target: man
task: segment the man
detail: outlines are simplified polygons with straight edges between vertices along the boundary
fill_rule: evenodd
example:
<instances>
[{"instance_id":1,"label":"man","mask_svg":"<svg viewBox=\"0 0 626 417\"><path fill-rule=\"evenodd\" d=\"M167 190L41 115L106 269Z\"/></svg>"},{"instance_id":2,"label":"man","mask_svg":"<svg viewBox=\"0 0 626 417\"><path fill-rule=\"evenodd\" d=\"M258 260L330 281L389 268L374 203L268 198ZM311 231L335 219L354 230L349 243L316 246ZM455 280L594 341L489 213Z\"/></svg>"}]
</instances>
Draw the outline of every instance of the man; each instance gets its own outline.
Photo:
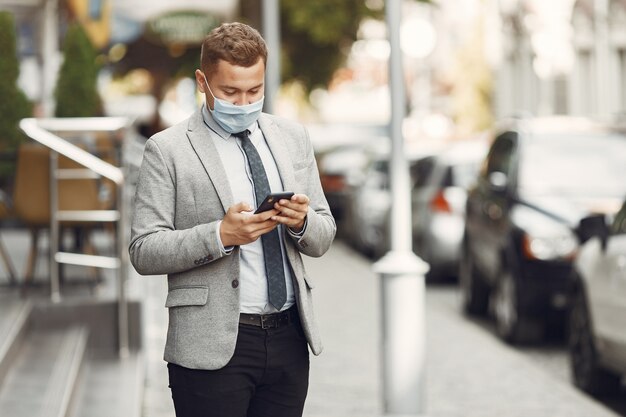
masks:
<instances>
[{"instance_id":1,"label":"man","mask_svg":"<svg viewBox=\"0 0 626 417\"><path fill-rule=\"evenodd\" d=\"M306 131L301 125L262 113L267 52L265 43L257 31L241 23L221 24L209 34L202 45L201 68L195 72L198 89L205 94L206 104L187 120L155 135L147 141L137 189L130 247L131 261L140 274L168 274L168 290L169 325L164 358L168 363L170 386L177 416L243 416L301 416L308 387L309 361L307 343L314 354L319 354L322 348L314 317L311 295L312 280L305 272L300 253L318 257L328 251L337 230L322 190L311 144ZM293 197L275 202L271 210L256 214L252 211L270 191L292 191Z\"/></svg>"}]
</instances>

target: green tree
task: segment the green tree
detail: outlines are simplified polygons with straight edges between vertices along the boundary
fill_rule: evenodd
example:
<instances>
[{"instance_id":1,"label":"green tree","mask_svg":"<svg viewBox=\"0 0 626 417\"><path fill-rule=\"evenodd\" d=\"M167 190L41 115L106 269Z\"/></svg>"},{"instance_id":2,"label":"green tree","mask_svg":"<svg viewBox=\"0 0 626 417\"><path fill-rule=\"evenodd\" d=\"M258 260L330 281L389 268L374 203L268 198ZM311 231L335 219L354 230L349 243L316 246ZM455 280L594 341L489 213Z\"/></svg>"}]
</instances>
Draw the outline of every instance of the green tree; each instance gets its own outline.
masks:
<instances>
[{"instance_id":1,"label":"green tree","mask_svg":"<svg viewBox=\"0 0 626 417\"><path fill-rule=\"evenodd\" d=\"M282 73L283 82L299 80L309 91L318 86L325 86L331 78L334 71L344 63L347 51L356 38L359 25L362 19L369 16L374 17L382 17L383 10L373 10L367 7L364 0L312 0L308 1L294 0L280 0L281 11Z\"/></svg>"},{"instance_id":2,"label":"green tree","mask_svg":"<svg viewBox=\"0 0 626 417\"><path fill-rule=\"evenodd\" d=\"M282 56L281 65L283 82L300 81L308 91L319 86L326 86L337 69L343 65L350 47L356 39L359 26L363 19L368 17L384 19L384 1L344 0L280 0ZM428 3L432 0L414 0Z\"/></svg>"},{"instance_id":3,"label":"green tree","mask_svg":"<svg viewBox=\"0 0 626 417\"><path fill-rule=\"evenodd\" d=\"M11 151L16 149L19 144L27 139L26 135L20 130L18 124L21 119L32 115L32 105L24 94L17 86L17 81L19 74L19 63L17 58L15 24L12 14L8 12L0 12L0 135L0 151Z\"/></svg>"},{"instance_id":4,"label":"green tree","mask_svg":"<svg viewBox=\"0 0 626 417\"><path fill-rule=\"evenodd\" d=\"M60 117L88 117L100 115L102 107L100 98L97 89L97 77L99 68L96 61L97 53L87 36L84 30L79 24L75 23L68 28L63 47L64 60L60 69L58 81L55 90L56 107L55 116Z\"/></svg>"}]
</instances>

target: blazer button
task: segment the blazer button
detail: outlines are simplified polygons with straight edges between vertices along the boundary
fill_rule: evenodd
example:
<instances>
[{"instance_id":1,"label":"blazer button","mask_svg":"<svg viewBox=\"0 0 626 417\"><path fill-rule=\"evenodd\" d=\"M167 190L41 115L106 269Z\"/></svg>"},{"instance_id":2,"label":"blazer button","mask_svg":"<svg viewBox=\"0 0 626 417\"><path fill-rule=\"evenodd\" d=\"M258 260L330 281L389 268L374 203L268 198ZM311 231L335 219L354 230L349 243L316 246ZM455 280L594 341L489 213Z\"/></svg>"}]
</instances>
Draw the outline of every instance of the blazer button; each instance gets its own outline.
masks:
<instances>
[{"instance_id":1,"label":"blazer button","mask_svg":"<svg viewBox=\"0 0 626 417\"><path fill-rule=\"evenodd\" d=\"M238 288L239 284L239 281L235 279L236 280L231 281L233 282L231 283L233 288Z\"/></svg>"}]
</instances>

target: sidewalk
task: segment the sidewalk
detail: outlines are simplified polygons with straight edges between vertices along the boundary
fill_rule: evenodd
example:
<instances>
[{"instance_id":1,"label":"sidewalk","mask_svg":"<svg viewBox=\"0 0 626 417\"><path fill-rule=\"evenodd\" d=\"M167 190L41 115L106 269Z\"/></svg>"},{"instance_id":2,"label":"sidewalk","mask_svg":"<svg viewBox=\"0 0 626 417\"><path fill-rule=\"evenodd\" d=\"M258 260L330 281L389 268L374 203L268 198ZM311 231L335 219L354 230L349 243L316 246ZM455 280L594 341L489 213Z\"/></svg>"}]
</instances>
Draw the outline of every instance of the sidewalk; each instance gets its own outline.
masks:
<instances>
[{"instance_id":1,"label":"sidewalk","mask_svg":"<svg viewBox=\"0 0 626 417\"><path fill-rule=\"evenodd\" d=\"M466 320L457 309L452 311L441 304L436 289L427 289L426 309L427 329L425 415L432 417L578 417L608 417L617 415L578 391L571 385L549 375L528 359L502 343L478 325ZM341 242L336 242L329 253L318 259L306 258L307 271L316 279L315 298L317 316L326 350L318 357L312 357L310 389L305 412L305 417L365 417L382 415L382 404L380 378L379 279L371 270L371 263L353 252Z\"/></svg>"}]
</instances>

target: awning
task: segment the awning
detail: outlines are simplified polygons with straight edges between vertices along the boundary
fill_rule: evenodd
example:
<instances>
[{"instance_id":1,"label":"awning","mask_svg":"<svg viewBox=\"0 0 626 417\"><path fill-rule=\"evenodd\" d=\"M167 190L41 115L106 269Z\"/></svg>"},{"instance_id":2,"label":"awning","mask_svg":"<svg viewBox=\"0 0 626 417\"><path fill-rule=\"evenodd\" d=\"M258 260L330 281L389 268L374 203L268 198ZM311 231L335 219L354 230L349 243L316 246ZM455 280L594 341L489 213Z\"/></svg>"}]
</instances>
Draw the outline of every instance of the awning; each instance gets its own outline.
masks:
<instances>
[{"instance_id":1,"label":"awning","mask_svg":"<svg viewBox=\"0 0 626 417\"><path fill-rule=\"evenodd\" d=\"M123 17L142 22L172 11L186 10L203 11L219 16L229 17L233 16L239 3L239 0L179 0L175 1L169 0L112 0L114 13Z\"/></svg>"}]
</instances>

